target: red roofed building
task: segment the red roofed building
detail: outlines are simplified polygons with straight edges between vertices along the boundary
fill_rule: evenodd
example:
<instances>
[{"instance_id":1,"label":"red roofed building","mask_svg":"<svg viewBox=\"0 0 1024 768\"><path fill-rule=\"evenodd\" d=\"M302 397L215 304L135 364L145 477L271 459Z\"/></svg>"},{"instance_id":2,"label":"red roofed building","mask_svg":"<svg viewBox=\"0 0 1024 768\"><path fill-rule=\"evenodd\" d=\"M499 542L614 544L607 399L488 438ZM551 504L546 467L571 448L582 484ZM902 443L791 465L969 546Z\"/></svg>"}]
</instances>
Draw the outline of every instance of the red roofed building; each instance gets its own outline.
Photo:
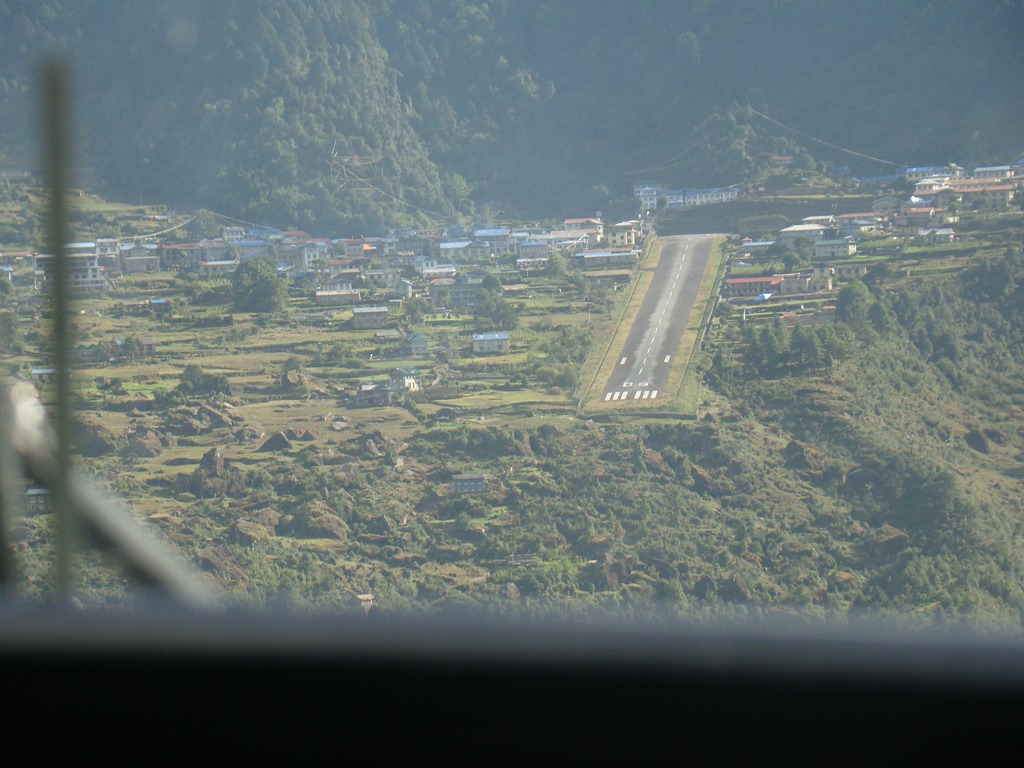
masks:
<instances>
[{"instance_id":1,"label":"red roofed building","mask_svg":"<svg viewBox=\"0 0 1024 768\"><path fill-rule=\"evenodd\" d=\"M725 289L723 293L725 297L745 297L758 296L764 293L781 293L784 278L780 275L754 277L733 278L725 280Z\"/></svg>"}]
</instances>

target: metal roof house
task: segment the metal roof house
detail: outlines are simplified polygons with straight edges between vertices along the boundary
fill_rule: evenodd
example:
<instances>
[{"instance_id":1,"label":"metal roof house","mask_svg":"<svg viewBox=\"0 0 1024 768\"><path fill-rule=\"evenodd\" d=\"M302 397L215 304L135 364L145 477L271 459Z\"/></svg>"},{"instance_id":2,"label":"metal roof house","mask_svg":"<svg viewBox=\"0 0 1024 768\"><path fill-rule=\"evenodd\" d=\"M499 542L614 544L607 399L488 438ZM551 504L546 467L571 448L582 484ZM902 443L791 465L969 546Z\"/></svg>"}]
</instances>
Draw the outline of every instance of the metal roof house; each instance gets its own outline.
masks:
<instances>
[{"instance_id":1,"label":"metal roof house","mask_svg":"<svg viewBox=\"0 0 1024 768\"><path fill-rule=\"evenodd\" d=\"M478 473L464 473L453 475L449 483L449 494L475 493L485 493L487 489L487 479L486 475Z\"/></svg>"},{"instance_id":2,"label":"metal roof house","mask_svg":"<svg viewBox=\"0 0 1024 768\"><path fill-rule=\"evenodd\" d=\"M355 307L353 310L352 324L354 329L370 329L383 328L389 320L389 311L387 306L367 306L363 307Z\"/></svg>"},{"instance_id":3,"label":"metal roof house","mask_svg":"<svg viewBox=\"0 0 1024 768\"><path fill-rule=\"evenodd\" d=\"M476 334L472 337L472 349L474 353L508 352L510 348L510 337L509 333L503 332L496 333Z\"/></svg>"}]
</instances>

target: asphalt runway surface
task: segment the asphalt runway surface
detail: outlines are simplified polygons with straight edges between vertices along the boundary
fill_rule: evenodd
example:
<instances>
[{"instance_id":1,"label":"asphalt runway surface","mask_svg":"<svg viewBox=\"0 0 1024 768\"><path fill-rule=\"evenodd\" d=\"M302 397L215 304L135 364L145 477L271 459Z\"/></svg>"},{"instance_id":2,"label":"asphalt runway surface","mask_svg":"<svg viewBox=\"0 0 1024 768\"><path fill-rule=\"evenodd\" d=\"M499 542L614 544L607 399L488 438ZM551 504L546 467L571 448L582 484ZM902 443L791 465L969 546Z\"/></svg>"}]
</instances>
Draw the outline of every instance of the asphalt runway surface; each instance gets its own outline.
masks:
<instances>
[{"instance_id":1,"label":"asphalt runway surface","mask_svg":"<svg viewBox=\"0 0 1024 768\"><path fill-rule=\"evenodd\" d=\"M660 260L623 348L618 353L614 371L605 386L603 400L607 402L629 402L665 397L664 388L667 381L673 357L676 353L708 261L714 239L714 235L680 235L665 238Z\"/></svg>"}]
</instances>

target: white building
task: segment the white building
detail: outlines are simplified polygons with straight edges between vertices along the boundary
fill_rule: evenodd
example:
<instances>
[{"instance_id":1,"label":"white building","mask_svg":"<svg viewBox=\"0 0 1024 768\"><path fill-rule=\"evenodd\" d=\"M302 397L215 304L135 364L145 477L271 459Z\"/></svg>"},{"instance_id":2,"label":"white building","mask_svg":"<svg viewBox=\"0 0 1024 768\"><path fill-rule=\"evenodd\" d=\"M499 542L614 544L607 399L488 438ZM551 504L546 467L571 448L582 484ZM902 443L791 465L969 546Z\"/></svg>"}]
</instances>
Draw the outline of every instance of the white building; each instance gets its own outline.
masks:
<instances>
[{"instance_id":1,"label":"white building","mask_svg":"<svg viewBox=\"0 0 1024 768\"><path fill-rule=\"evenodd\" d=\"M852 239L846 238L835 240L820 240L814 244L814 258L821 260L845 259L854 256L857 250L856 245Z\"/></svg>"},{"instance_id":2,"label":"white building","mask_svg":"<svg viewBox=\"0 0 1024 768\"><path fill-rule=\"evenodd\" d=\"M102 272L94 243L88 243L72 243L65 246L65 256L67 263L69 288L73 291L87 291L106 290L110 285ZM35 272L38 289L43 289L52 283L56 257L38 253L35 257Z\"/></svg>"}]
</instances>

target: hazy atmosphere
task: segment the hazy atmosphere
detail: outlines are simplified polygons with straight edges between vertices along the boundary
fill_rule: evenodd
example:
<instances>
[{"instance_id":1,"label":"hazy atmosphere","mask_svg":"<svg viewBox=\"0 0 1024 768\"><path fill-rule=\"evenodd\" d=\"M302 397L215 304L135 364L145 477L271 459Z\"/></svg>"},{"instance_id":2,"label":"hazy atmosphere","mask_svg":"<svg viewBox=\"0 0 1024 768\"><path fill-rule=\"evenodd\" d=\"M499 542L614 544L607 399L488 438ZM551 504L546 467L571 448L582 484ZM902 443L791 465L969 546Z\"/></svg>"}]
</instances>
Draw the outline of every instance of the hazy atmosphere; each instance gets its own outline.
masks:
<instances>
[{"instance_id":1,"label":"hazy atmosphere","mask_svg":"<svg viewBox=\"0 0 1024 768\"><path fill-rule=\"evenodd\" d=\"M43 404L52 418L63 378L53 352L62 263L73 295L66 375L75 408L73 451L80 478L116 498L201 591L224 605L412 615L450 607L541 615L800 616L832 622L866 614L928 626L954 620L1018 631L1024 618L1024 45L1024 2L775 1L465 2L458 0L168 0L156 6L123 0L0 1L0 354L14 402ZM133 605L134 581L83 543L73 589L52 566L60 534L48 470L60 462L38 441L13 499L12 580L30 602L70 589L84 607ZM49 238L40 67L54 56L69 66L71 232L59 263Z\"/></svg>"}]
</instances>

